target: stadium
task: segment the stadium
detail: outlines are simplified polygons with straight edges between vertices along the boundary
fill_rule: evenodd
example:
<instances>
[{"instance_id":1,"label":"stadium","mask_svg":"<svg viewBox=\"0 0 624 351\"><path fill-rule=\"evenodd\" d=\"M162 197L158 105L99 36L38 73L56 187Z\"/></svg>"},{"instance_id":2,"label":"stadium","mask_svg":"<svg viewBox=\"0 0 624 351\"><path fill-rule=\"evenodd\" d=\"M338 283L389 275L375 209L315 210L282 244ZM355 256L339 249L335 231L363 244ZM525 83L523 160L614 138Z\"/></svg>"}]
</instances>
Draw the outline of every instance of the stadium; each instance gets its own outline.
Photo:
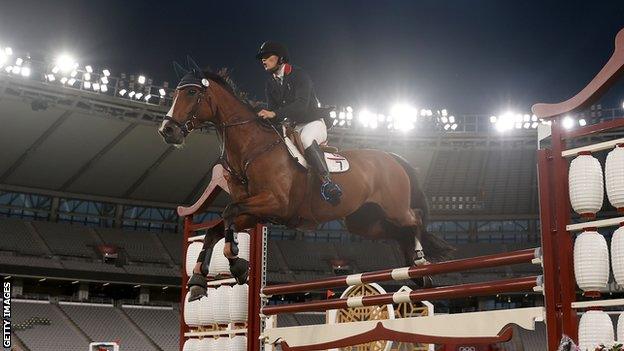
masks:
<instances>
[{"instance_id":1,"label":"stadium","mask_svg":"<svg viewBox=\"0 0 624 351\"><path fill-rule=\"evenodd\" d=\"M451 106L399 99L387 105L335 99L317 106L328 111L326 157L334 181L345 191L339 205L324 203L316 188L297 208L327 208L334 212L353 199L350 186L359 182L357 158L343 151L376 149L390 155L400 155L416 172L389 175L389 189L407 178L412 206L418 184L429 209L427 219L408 205L423 231L445 241L454 251L448 258L405 263L405 246L395 237L357 235L350 214L331 216L312 209L313 227L282 221L281 212L232 206L254 192L254 181L273 174L282 180L285 168L257 161L278 149L305 179L315 173L296 166L309 156L293 134L281 135L276 143L259 147L240 169L228 140L255 140L251 137L226 139L237 127L256 128L255 119L193 124L201 116L201 107L193 108L187 120L177 120L183 93L198 88L197 105L214 103L210 91L239 92L240 77L226 68L207 76L184 50L177 58L183 75L142 70L126 73L107 62L62 51L44 56L0 41L0 274L3 281L3 349L25 351L55 350L80 351L329 350L578 350L612 350L624 341L624 318L619 317L624 303L624 244L620 239L624 201L624 111L617 101L617 80L624 66L622 22L590 37L606 48L593 66L579 67L580 82L569 91L517 108L508 107L486 113L465 113ZM227 245L241 245L233 256L246 259L243 279L235 271ZM183 145L168 142L167 126L184 131ZM245 98L256 112L271 109L263 97ZM425 236L415 237L417 249L429 255ZM384 228L403 233L404 228L387 219ZM390 166L365 169L365 174L390 172ZM241 217L251 215L255 221L243 228ZM367 224L371 211L354 221ZM602 97L612 85L616 93Z\"/></svg>"}]
</instances>

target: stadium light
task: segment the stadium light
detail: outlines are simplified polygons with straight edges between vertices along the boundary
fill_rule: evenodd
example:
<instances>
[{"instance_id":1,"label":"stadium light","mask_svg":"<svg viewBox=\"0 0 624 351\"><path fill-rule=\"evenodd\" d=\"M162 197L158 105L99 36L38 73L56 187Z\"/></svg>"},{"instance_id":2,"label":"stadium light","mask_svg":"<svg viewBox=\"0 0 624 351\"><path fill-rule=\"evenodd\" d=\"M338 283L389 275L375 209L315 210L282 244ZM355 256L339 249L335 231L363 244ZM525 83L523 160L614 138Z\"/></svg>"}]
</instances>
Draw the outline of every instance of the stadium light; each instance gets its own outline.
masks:
<instances>
[{"instance_id":1,"label":"stadium light","mask_svg":"<svg viewBox=\"0 0 624 351\"><path fill-rule=\"evenodd\" d=\"M137 100L141 99L141 98L143 95L143 93L139 93L141 92L137 93L136 93L135 97Z\"/></svg>"},{"instance_id":2,"label":"stadium light","mask_svg":"<svg viewBox=\"0 0 624 351\"><path fill-rule=\"evenodd\" d=\"M145 101L148 102L149 102L149 101L152 96L151 94L147 94L144 98Z\"/></svg>"},{"instance_id":3,"label":"stadium light","mask_svg":"<svg viewBox=\"0 0 624 351\"><path fill-rule=\"evenodd\" d=\"M135 91L130 91L132 92L128 93L128 96L131 98L133 98L136 93Z\"/></svg>"},{"instance_id":4,"label":"stadium light","mask_svg":"<svg viewBox=\"0 0 624 351\"><path fill-rule=\"evenodd\" d=\"M371 126L372 122L374 121L376 125L377 116L368 110L366 109L362 109L358 114L358 120L364 127L368 127Z\"/></svg>"},{"instance_id":5,"label":"stadium light","mask_svg":"<svg viewBox=\"0 0 624 351\"><path fill-rule=\"evenodd\" d=\"M579 121L579 125L582 126L586 126L587 124L586 120L584 119L580 119Z\"/></svg>"},{"instance_id":6,"label":"stadium light","mask_svg":"<svg viewBox=\"0 0 624 351\"><path fill-rule=\"evenodd\" d=\"M494 124L496 129L500 132L504 132L513 129L515 124L516 114L512 112L508 111L498 116L490 116L490 122Z\"/></svg>"},{"instance_id":7,"label":"stadium light","mask_svg":"<svg viewBox=\"0 0 624 351\"><path fill-rule=\"evenodd\" d=\"M126 93L127 92L126 89L122 89L119 91L119 95L122 96L124 96Z\"/></svg>"},{"instance_id":8,"label":"stadium light","mask_svg":"<svg viewBox=\"0 0 624 351\"><path fill-rule=\"evenodd\" d=\"M100 80L101 80L102 84L108 84L109 82L108 78L106 76L102 76Z\"/></svg>"},{"instance_id":9,"label":"stadium light","mask_svg":"<svg viewBox=\"0 0 624 351\"><path fill-rule=\"evenodd\" d=\"M99 91L100 89L100 84L98 83L94 83L96 82L92 83L92 87L94 91Z\"/></svg>"},{"instance_id":10,"label":"stadium light","mask_svg":"<svg viewBox=\"0 0 624 351\"><path fill-rule=\"evenodd\" d=\"M105 77L109 77L111 73L110 72L108 69L105 69L102 71Z\"/></svg>"},{"instance_id":11,"label":"stadium light","mask_svg":"<svg viewBox=\"0 0 624 351\"><path fill-rule=\"evenodd\" d=\"M414 124L416 120L418 114L418 110L410 105L403 103L399 103L392 106L390 114L394 122L393 124L395 129L406 131L414 129Z\"/></svg>"},{"instance_id":12,"label":"stadium light","mask_svg":"<svg viewBox=\"0 0 624 351\"><path fill-rule=\"evenodd\" d=\"M75 70L74 70L70 73L70 77L74 78L76 77L78 72Z\"/></svg>"},{"instance_id":13,"label":"stadium light","mask_svg":"<svg viewBox=\"0 0 624 351\"><path fill-rule=\"evenodd\" d=\"M456 123L452 125L451 128L453 131L457 129L458 125L458 123L457 125Z\"/></svg>"},{"instance_id":14,"label":"stadium light","mask_svg":"<svg viewBox=\"0 0 624 351\"><path fill-rule=\"evenodd\" d=\"M55 75L53 74L50 74L46 75L47 80L50 82L54 82L56 79Z\"/></svg>"},{"instance_id":15,"label":"stadium light","mask_svg":"<svg viewBox=\"0 0 624 351\"><path fill-rule=\"evenodd\" d=\"M31 73L31 71L30 67L23 67L21 71L21 75L24 77L29 77Z\"/></svg>"},{"instance_id":16,"label":"stadium light","mask_svg":"<svg viewBox=\"0 0 624 351\"><path fill-rule=\"evenodd\" d=\"M5 54L9 56L13 55L13 51L11 47L5 47L4 52Z\"/></svg>"},{"instance_id":17,"label":"stadium light","mask_svg":"<svg viewBox=\"0 0 624 351\"><path fill-rule=\"evenodd\" d=\"M22 58L18 57L15 62L15 65L20 66L23 64L24 60Z\"/></svg>"},{"instance_id":18,"label":"stadium light","mask_svg":"<svg viewBox=\"0 0 624 351\"><path fill-rule=\"evenodd\" d=\"M91 82L87 81L85 81L84 80L83 85L85 89L90 89L91 87Z\"/></svg>"},{"instance_id":19,"label":"stadium light","mask_svg":"<svg viewBox=\"0 0 624 351\"><path fill-rule=\"evenodd\" d=\"M83 79L86 81L90 81L91 79L91 74L87 72L83 74Z\"/></svg>"},{"instance_id":20,"label":"stadium light","mask_svg":"<svg viewBox=\"0 0 624 351\"><path fill-rule=\"evenodd\" d=\"M21 67L17 66L13 66L13 68L12 73L15 74L20 74L21 70Z\"/></svg>"},{"instance_id":21,"label":"stadium light","mask_svg":"<svg viewBox=\"0 0 624 351\"><path fill-rule=\"evenodd\" d=\"M5 70L7 73L11 73L13 69L13 67L11 66L7 66L5 69Z\"/></svg>"},{"instance_id":22,"label":"stadium light","mask_svg":"<svg viewBox=\"0 0 624 351\"><path fill-rule=\"evenodd\" d=\"M67 81L68 85L73 86L74 86L74 85L76 81L76 79L75 78L71 78Z\"/></svg>"},{"instance_id":23,"label":"stadium light","mask_svg":"<svg viewBox=\"0 0 624 351\"><path fill-rule=\"evenodd\" d=\"M567 116L563 119L563 120L562 124L565 129L570 129L574 127L575 122L571 117Z\"/></svg>"},{"instance_id":24,"label":"stadium light","mask_svg":"<svg viewBox=\"0 0 624 351\"><path fill-rule=\"evenodd\" d=\"M62 54L55 60L55 64L61 72L67 73L74 69L78 67L78 63L75 61L73 57L67 54Z\"/></svg>"},{"instance_id":25,"label":"stadium light","mask_svg":"<svg viewBox=\"0 0 624 351\"><path fill-rule=\"evenodd\" d=\"M108 88L106 84L102 84L100 88L101 92L106 93L108 90Z\"/></svg>"},{"instance_id":26,"label":"stadium light","mask_svg":"<svg viewBox=\"0 0 624 351\"><path fill-rule=\"evenodd\" d=\"M62 77L60 80L60 81L62 84L66 84L68 80L68 78L66 77Z\"/></svg>"},{"instance_id":27,"label":"stadium light","mask_svg":"<svg viewBox=\"0 0 624 351\"><path fill-rule=\"evenodd\" d=\"M88 65L86 66L85 67L86 72L91 73L93 73L93 69L92 66Z\"/></svg>"},{"instance_id":28,"label":"stadium light","mask_svg":"<svg viewBox=\"0 0 624 351\"><path fill-rule=\"evenodd\" d=\"M335 119L337 116L337 115L336 111L330 111L330 118L331 118Z\"/></svg>"},{"instance_id":29,"label":"stadium light","mask_svg":"<svg viewBox=\"0 0 624 351\"><path fill-rule=\"evenodd\" d=\"M159 94L162 98L163 97L167 94L166 93L165 89L161 88L159 90ZM331 116L331 113L330 114Z\"/></svg>"},{"instance_id":30,"label":"stadium light","mask_svg":"<svg viewBox=\"0 0 624 351\"><path fill-rule=\"evenodd\" d=\"M145 84L146 81L146 77L142 75L141 74L138 78L138 83L141 84Z\"/></svg>"}]
</instances>

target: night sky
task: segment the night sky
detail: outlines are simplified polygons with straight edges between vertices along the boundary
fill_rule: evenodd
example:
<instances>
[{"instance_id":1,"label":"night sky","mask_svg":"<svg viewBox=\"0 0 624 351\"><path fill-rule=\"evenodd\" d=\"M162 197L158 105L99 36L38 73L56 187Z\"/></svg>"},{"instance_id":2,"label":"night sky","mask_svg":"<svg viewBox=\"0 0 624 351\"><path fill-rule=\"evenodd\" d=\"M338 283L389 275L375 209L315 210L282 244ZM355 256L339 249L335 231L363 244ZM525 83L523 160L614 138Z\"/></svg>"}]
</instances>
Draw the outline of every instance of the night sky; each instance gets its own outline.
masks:
<instances>
[{"instance_id":1,"label":"night sky","mask_svg":"<svg viewBox=\"0 0 624 351\"><path fill-rule=\"evenodd\" d=\"M253 56L263 40L282 40L290 49L293 63L303 67L311 74L321 101L327 104L350 105L385 112L393 102L408 101L417 107L446 108L457 114L495 114L510 108L526 113L534 102L564 100L582 88L602 66L611 54L615 35L624 25L624 1L504 1L500 0L412 1L256 1L250 2L202 1L68 1L64 0L16 1L0 1L0 45L9 45L20 51L30 51L34 58L45 56L52 57L61 50L73 53L81 64L109 67L113 72L144 73L156 81L175 80L170 63L191 53L201 65L230 67L238 84L253 96L262 98L265 75ZM624 97L623 84L605 99L604 107L617 107Z\"/></svg>"}]
</instances>

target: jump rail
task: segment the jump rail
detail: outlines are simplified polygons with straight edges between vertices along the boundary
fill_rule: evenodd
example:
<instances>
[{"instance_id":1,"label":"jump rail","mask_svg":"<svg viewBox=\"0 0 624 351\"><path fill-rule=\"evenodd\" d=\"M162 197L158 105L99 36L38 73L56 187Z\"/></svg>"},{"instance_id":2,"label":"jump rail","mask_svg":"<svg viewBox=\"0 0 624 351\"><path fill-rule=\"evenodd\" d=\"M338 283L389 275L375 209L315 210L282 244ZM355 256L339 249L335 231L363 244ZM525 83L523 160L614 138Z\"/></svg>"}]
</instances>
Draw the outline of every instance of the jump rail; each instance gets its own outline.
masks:
<instances>
[{"instance_id":1,"label":"jump rail","mask_svg":"<svg viewBox=\"0 0 624 351\"><path fill-rule=\"evenodd\" d=\"M449 273L475 269L486 268L525 263L530 263L541 256L539 248L534 248L464 259L450 261L425 265L383 270L351 275L346 275L311 281L268 286L262 289L262 293L267 296L300 292L307 292L317 290L356 285L377 282L404 280L430 275Z\"/></svg>"},{"instance_id":2,"label":"jump rail","mask_svg":"<svg viewBox=\"0 0 624 351\"><path fill-rule=\"evenodd\" d=\"M540 285L541 278L537 276L526 277L511 279L459 285L441 287L388 294L327 300L315 301L300 303L266 306L261 310L264 315L271 315L283 313L322 311L334 309L342 309L358 307L381 305L393 303L416 302L427 300L435 300L461 297L486 295L510 292L520 292L533 291L535 287Z\"/></svg>"}]
</instances>

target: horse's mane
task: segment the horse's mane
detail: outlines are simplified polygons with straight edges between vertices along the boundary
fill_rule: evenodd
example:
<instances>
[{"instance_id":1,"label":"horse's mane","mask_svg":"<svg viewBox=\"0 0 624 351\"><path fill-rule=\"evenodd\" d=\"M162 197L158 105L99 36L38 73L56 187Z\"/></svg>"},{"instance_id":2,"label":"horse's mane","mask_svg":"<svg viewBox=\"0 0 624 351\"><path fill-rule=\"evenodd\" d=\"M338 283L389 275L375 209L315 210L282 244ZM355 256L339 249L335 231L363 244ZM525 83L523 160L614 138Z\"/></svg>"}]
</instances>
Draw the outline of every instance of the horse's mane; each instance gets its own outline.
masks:
<instances>
[{"instance_id":1,"label":"horse's mane","mask_svg":"<svg viewBox=\"0 0 624 351\"><path fill-rule=\"evenodd\" d=\"M258 103L249 99L247 93L240 90L236 83L232 80L229 68L222 68L215 72L209 69L205 69L203 73L205 77L215 82L223 88L230 93L240 102L246 107L255 113L258 108Z\"/></svg>"}]
</instances>

